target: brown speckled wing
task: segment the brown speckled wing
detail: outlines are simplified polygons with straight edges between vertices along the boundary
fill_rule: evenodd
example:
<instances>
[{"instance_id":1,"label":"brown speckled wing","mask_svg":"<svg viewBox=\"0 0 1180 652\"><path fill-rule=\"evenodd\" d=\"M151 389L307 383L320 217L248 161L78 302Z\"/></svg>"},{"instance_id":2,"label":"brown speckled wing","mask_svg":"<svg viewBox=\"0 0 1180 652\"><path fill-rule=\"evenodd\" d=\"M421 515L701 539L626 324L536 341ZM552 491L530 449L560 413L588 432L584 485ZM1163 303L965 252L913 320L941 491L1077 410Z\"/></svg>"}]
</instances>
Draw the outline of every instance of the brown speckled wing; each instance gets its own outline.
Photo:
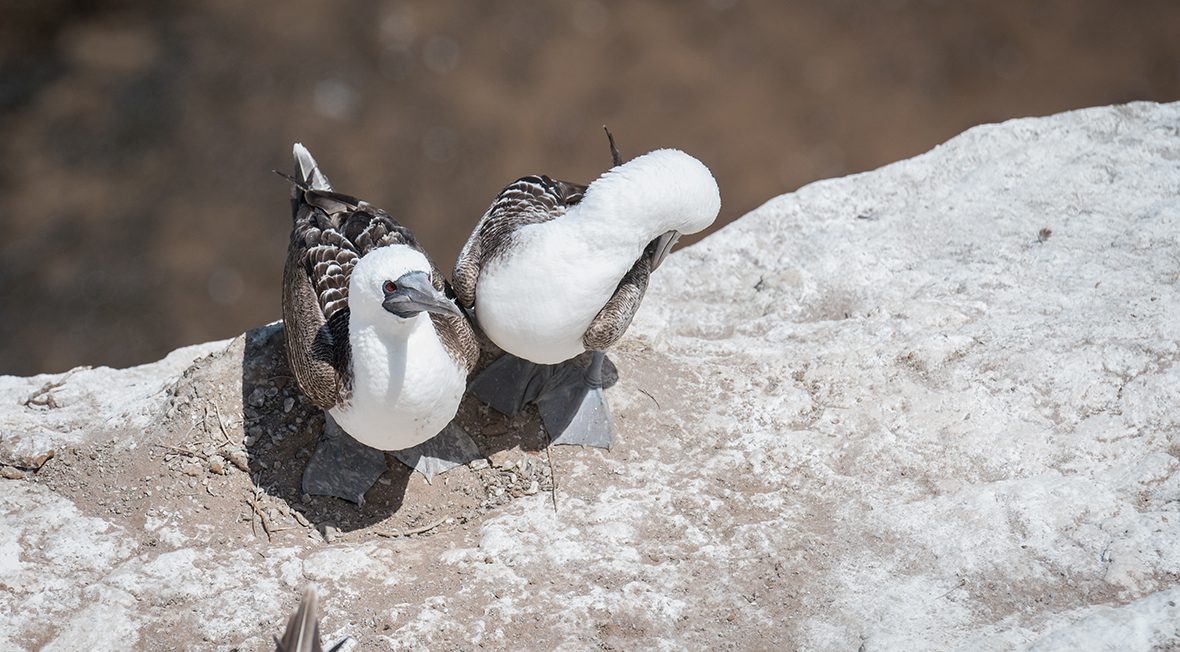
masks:
<instances>
[{"instance_id":1,"label":"brown speckled wing","mask_svg":"<svg viewBox=\"0 0 1180 652\"><path fill-rule=\"evenodd\" d=\"M477 337L471 324L465 316L430 313L430 317L435 327L437 334L453 359L462 366L470 373L474 371L478 361L480 353Z\"/></svg>"},{"instance_id":2,"label":"brown speckled wing","mask_svg":"<svg viewBox=\"0 0 1180 652\"><path fill-rule=\"evenodd\" d=\"M348 307L337 310L333 316L333 323L330 327L308 269L308 249L293 237L284 271L282 306L288 362L299 386L313 403L324 409L331 409L347 395L350 357L347 329Z\"/></svg>"},{"instance_id":3,"label":"brown speckled wing","mask_svg":"<svg viewBox=\"0 0 1180 652\"><path fill-rule=\"evenodd\" d=\"M552 179L544 175L522 177L502 189L485 213L480 219L462 250L455 266L452 278L459 305L470 310L475 304L476 286L480 271L485 264L511 247L513 233L521 226L549 221L560 217L568 207L579 202L587 186Z\"/></svg>"}]
</instances>

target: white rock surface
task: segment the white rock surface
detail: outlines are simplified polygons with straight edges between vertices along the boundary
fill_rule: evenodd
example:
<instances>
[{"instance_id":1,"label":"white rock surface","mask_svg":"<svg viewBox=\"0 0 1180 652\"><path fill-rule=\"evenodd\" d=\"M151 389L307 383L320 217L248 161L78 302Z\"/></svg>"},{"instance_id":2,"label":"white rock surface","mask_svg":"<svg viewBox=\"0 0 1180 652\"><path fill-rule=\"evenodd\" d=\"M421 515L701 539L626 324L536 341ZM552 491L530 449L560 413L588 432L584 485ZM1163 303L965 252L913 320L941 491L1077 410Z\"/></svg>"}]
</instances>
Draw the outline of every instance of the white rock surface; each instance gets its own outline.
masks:
<instances>
[{"instance_id":1,"label":"white rock surface","mask_svg":"<svg viewBox=\"0 0 1180 652\"><path fill-rule=\"evenodd\" d=\"M86 513L37 479L0 480L0 649L104 649L118 640L144 650L180 631L195 636L188 649L265 649L306 581L321 585L328 638L349 634L373 648L614 649L1147 650L1180 645L1180 105L1131 104L978 127L915 159L786 194L665 262L615 359L621 381L608 391L622 439L613 451L557 449L558 512L547 493L521 497L484 517L419 538L379 539L360 530L329 546L313 537L281 546L253 537L227 547L166 517L147 522L159 543L136 546L127 521ZM114 373L76 390L97 423L134 424L163 410L154 389L172 383L183 365L174 362ZM48 379L0 378L0 454L90 442L75 422L20 403ZM177 355L190 360L225 343Z\"/></svg>"},{"instance_id":2,"label":"white rock surface","mask_svg":"<svg viewBox=\"0 0 1180 652\"><path fill-rule=\"evenodd\" d=\"M62 374L44 374L32 377L0 376L0 396L4 397L0 414L0 463L22 463L48 451L75 444L94 443L106 437L113 437L122 445L133 446L142 441L143 437L126 437L128 433L149 431L157 427L164 407L161 395L197 358L227 347L230 340L188 346L175 350L158 362L120 370L103 367L95 368L81 367Z\"/></svg>"}]
</instances>

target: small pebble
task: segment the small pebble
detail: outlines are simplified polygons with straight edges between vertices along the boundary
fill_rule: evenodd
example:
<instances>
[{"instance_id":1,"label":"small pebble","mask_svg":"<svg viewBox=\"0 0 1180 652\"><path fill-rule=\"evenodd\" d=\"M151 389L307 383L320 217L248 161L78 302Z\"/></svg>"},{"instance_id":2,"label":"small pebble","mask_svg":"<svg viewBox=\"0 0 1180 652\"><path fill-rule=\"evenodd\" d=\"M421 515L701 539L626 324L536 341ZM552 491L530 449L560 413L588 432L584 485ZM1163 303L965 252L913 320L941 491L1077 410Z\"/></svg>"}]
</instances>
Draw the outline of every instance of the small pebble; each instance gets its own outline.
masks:
<instances>
[{"instance_id":1,"label":"small pebble","mask_svg":"<svg viewBox=\"0 0 1180 652\"><path fill-rule=\"evenodd\" d=\"M242 471L247 472L249 471L249 463L248 458L245 452L240 450L235 449L228 452L229 461L236 467Z\"/></svg>"},{"instance_id":2,"label":"small pebble","mask_svg":"<svg viewBox=\"0 0 1180 652\"><path fill-rule=\"evenodd\" d=\"M323 535L324 539L328 544L333 543L340 531L333 525L327 523L323 528Z\"/></svg>"},{"instance_id":3,"label":"small pebble","mask_svg":"<svg viewBox=\"0 0 1180 652\"><path fill-rule=\"evenodd\" d=\"M283 409L284 413L289 413L293 409L295 402L294 398L288 396L284 401L283 405Z\"/></svg>"},{"instance_id":4,"label":"small pebble","mask_svg":"<svg viewBox=\"0 0 1180 652\"><path fill-rule=\"evenodd\" d=\"M469 467L474 470L481 470L489 468L490 465L488 460L485 458L479 458L470 462Z\"/></svg>"},{"instance_id":5,"label":"small pebble","mask_svg":"<svg viewBox=\"0 0 1180 652\"><path fill-rule=\"evenodd\" d=\"M301 513L296 511L293 515L295 519L301 526L305 527L309 527L310 523Z\"/></svg>"},{"instance_id":6,"label":"small pebble","mask_svg":"<svg viewBox=\"0 0 1180 652\"><path fill-rule=\"evenodd\" d=\"M49 450L34 457L32 461L34 468L39 469L50 459L52 459L56 454L54 450Z\"/></svg>"},{"instance_id":7,"label":"small pebble","mask_svg":"<svg viewBox=\"0 0 1180 652\"><path fill-rule=\"evenodd\" d=\"M527 495L533 495L539 492L539 483L535 480L533 480L528 488L523 492Z\"/></svg>"},{"instance_id":8,"label":"small pebble","mask_svg":"<svg viewBox=\"0 0 1180 652\"><path fill-rule=\"evenodd\" d=\"M6 479L17 480L24 479L25 475L22 470L11 467L5 466L0 468L0 476Z\"/></svg>"},{"instance_id":9,"label":"small pebble","mask_svg":"<svg viewBox=\"0 0 1180 652\"><path fill-rule=\"evenodd\" d=\"M508 424L501 422L489 424L482 428L481 434L488 436L495 436L502 435L508 432Z\"/></svg>"},{"instance_id":10,"label":"small pebble","mask_svg":"<svg viewBox=\"0 0 1180 652\"><path fill-rule=\"evenodd\" d=\"M187 476L196 477L203 474L203 470L201 464L194 462L183 465L182 470Z\"/></svg>"},{"instance_id":11,"label":"small pebble","mask_svg":"<svg viewBox=\"0 0 1180 652\"><path fill-rule=\"evenodd\" d=\"M224 474L225 470L225 461L219 456L214 456L209 459L209 465L208 467L210 472L219 475Z\"/></svg>"}]
</instances>

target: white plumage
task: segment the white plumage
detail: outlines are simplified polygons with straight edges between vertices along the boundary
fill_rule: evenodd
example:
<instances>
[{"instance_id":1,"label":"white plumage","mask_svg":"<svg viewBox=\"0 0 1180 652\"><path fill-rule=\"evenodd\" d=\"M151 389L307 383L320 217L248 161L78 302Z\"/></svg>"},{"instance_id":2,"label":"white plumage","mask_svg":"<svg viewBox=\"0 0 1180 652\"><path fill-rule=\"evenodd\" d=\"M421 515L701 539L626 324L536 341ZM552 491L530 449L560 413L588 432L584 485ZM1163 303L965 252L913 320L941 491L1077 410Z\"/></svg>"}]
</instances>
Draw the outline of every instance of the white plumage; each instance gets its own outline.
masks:
<instances>
[{"instance_id":1,"label":"white plumage","mask_svg":"<svg viewBox=\"0 0 1180 652\"><path fill-rule=\"evenodd\" d=\"M582 200L555 220L522 226L513 233L511 246L480 270L475 306L478 321L491 340L507 352L535 363L552 364L572 358L584 352L583 337L592 321L614 293L620 281L653 239L671 230L692 234L710 226L720 210L719 188L711 173L700 161L679 150L663 149L643 155L607 171L588 187Z\"/></svg>"},{"instance_id":2,"label":"white plumage","mask_svg":"<svg viewBox=\"0 0 1180 652\"><path fill-rule=\"evenodd\" d=\"M431 265L424 255L408 246L390 245L370 252L358 260L349 280L349 335L352 359L353 389L350 400L328 410L342 428L361 443L382 450L400 450L420 444L438 433L455 416L466 385L467 369L454 359L442 342L429 315L423 311L407 319L392 314L383 307L381 287L385 281L398 279L410 272L430 273Z\"/></svg>"}]
</instances>

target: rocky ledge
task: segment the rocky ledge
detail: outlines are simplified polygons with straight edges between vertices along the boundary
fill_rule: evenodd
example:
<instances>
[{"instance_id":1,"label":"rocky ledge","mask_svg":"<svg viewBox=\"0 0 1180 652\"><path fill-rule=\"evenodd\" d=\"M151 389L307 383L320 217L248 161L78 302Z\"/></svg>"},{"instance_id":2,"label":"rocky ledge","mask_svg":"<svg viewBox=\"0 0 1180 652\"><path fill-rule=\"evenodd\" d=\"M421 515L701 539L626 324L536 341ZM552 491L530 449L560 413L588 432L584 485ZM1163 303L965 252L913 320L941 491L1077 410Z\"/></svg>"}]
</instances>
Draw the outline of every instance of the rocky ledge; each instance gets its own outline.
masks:
<instances>
[{"instance_id":1,"label":"rocky ledge","mask_svg":"<svg viewBox=\"0 0 1180 652\"><path fill-rule=\"evenodd\" d=\"M868 173L814 184L780 197L664 264L630 333L613 354L620 380L609 391L622 441L613 451L547 448L534 414L507 421L467 402L459 417L489 457L428 483L395 464L362 507L298 495L298 476L323 421L299 395L281 358L281 326L267 326L235 339L180 349L160 362L126 370L82 369L59 375L0 380L0 649L267 649L307 583L320 587L326 638L354 637L362 648L677 649L1146 649L1180 646L1180 105L1131 104L978 127L921 156Z\"/></svg>"}]
</instances>

